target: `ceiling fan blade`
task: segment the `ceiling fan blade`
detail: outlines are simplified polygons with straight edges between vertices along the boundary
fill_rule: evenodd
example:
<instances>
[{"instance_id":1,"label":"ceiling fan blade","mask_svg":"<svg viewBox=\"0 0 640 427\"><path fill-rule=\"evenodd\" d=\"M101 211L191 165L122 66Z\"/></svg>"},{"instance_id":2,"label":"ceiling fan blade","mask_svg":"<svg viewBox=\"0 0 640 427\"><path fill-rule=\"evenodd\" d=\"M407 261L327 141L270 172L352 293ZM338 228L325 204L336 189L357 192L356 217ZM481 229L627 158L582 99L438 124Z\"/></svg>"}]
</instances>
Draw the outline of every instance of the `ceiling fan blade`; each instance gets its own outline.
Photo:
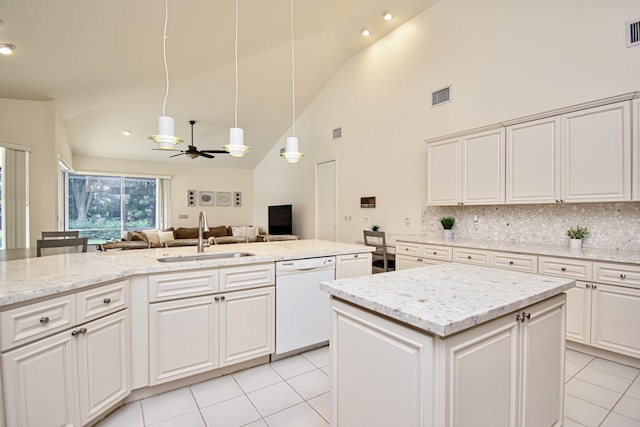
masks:
<instances>
[{"instance_id":1,"label":"ceiling fan blade","mask_svg":"<svg viewBox=\"0 0 640 427\"><path fill-rule=\"evenodd\" d=\"M222 154L229 153L225 150L200 150L200 153L207 153Z\"/></svg>"},{"instance_id":2,"label":"ceiling fan blade","mask_svg":"<svg viewBox=\"0 0 640 427\"><path fill-rule=\"evenodd\" d=\"M198 152L199 155L206 158L215 158L215 156L208 154L204 152Z\"/></svg>"},{"instance_id":3,"label":"ceiling fan blade","mask_svg":"<svg viewBox=\"0 0 640 427\"><path fill-rule=\"evenodd\" d=\"M170 156L169 156L170 158L173 157L179 156L184 154L186 153L182 152L181 153ZM178 150L172 150L175 151L180 151Z\"/></svg>"},{"instance_id":4,"label":"ceiling fan blade","mask_svg":"<svg viewBox=\"0 0 640 427\"><path fill-rule=\"evenodd\" d=\"M183 150L169 149L165 149L153 148L152 150L156 151L171 152L180 152Z\"/></svg>"}]
</instances>

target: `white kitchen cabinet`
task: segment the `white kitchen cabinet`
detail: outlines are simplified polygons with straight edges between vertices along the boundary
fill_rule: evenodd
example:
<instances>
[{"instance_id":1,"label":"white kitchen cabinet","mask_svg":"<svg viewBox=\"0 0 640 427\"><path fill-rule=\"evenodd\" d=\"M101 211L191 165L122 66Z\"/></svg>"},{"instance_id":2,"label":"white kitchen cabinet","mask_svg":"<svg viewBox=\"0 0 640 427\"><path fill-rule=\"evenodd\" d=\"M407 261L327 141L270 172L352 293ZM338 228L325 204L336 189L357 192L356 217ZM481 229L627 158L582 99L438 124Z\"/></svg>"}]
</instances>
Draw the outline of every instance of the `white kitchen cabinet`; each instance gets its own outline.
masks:
<instances>
[{"instance_id":1,"label":"white kitchen cabinet","mask_svg":"<svg viewBox=\"0 0 640 427\"><path fill-rule=\"evenodd\" d=\"M453 248L453 262L456 262L484 266L488 266L490 263L490 252L482 250L475 249L461 248Z\"/></svg>"},{"instance_id":2,"label":"white kitchen cabinet","mask_svg":"<svg viewBox=\"0 0 640 427\"><path fill-rule=\"evenodd\" d=\"M154 385L213 369L218 367L218 335L219 331L218 316L219 305L212 296L202 296L149 304L149 355L150 385Z\"/></svg>"},{"instance_id":3,"label":"white kitchen cabinet","mask_svg":"<svg viewBox=\"0 0 640 427\"><path fill-rule=\"evenodd\" d=\"M631 200L631 144L630 101L626 101L569 113L562 116L563 140L563 200L567 202L582 202L627 201Z\"/></svg>"},{"instance_id":4,"label":"white kitchen cabinet","mask_svg":"<svg viewBox=\"0 0 640 427\"><path fill-rule=\"evenodd\" d=\"M226 366L272 353L275 347L275 288L271 286L257 289L225 293L214 298L219 301L220 329L219 339L220 345L220 366Z\"/></svg>"},{"instance_id":5,"label":"white kitchen cabinet","mask_svg":"<svg viewBox=\"0 0 640 427\"><path fill-rule=\"evenodd\" d=\"M371 253L361 253L357 254L341 255L336 256L336 279L340 279L372 274L372 257Z\"/></svg>"},{"instance_id":6,"label":"white kitchen cabinet","mask_svg":"<svg viewBox=\"0 0 640 427\"><path fill-rule=\"evenodd\" d=\"M558 116L509 126L506 129L506 204L553 203L558 202L562 199L561 187L562 173L562 143L561 120Z\"/></svg>"},{"instance_id":7,"label":"white kitchen cabinet","mask_svg":"<svg viewBox=\"0 0 640 427\"><path fill-rule=\"evenodd\" d=\"M445 340L447 414L445 426L468 427L483 425L500 426L561 426L563 421L564 335L565 307L563 294L462 333Z\"/></svg>"},{"instance_id":8,"label":"white kitchen cabinet","mask_svg":"<svg viewBox=\"0 0 640 427\"><path fill-rule=\"evenodd\" d=\"M118 312L7 352L2 355L2 363L5 417L8 425L23 426L66 425L84 425L113 406L130 393L129 376L128 309Z\"/></svg>"},{"instance_id":9,"label":"white kitchen cabinet","mask_svg":"<svg viewBox=\"0 0 640 427\"><path fill-rule=\"evenodd\" d=\"M640 289L595 283L591 286L592 296L592 311L591 344L596 347L634 357L640 359L640 332L636 326L634 320L640 311Z\"/></svg>"},{"instance_id":10,"label":"white kitchen cabinet","mask_svg":"<svg viewBox=\"0 0 640 427\"><path fill-rule=\"evenodd\" d=\"M408 242L398 242L396 246L396 270L403 270L413 268L438 264L452 261L452 248L445 246Z\"/></svg>"},{"instance_id":11,"label":"white kitchen cabinet","mask_svg":"<svg viewBox=\"0 0 640 427\"><path fill-rule=\"evenodd\" d=\"M235 267L229 267L220 269L220 278L219 291L230 291L242 289L246 289L274 285L275 283L275 263L269 263L246 265Z\"/></svg>"},{"instance_id":12,"label":"white kitchen cabinet","mask_svg":"<svg viewBox=\"0 0 640 427\"><path fill-rule=\"evenodd\" d=\"M632 200L636 201L640 201L640 98L632 100L632 153L633 157L632 162Z\"/></svg>"},{"instance_id":13,"label":"white kitchen cabinet","mask_svg":"<svg viewBox=\"0 0 640 427\"><path fill-rule=\"evenodd\" d=\"M591 345L591 312L592 300L591 283L580 281L576 281L576 286L565 292L567 299L566 309L567 313L566 326L567 340L576 342L587 345Z\"/></svg>"},{"instance_id":14,"label":"white kitchen cabinet","mask_svg":"<svg viewBox=\"0 0 640 427\"><path fill-rule=\"evenodd\" d=\"M501 204L505 202L505 135L504 128L493 129L459 137L451 140L436 142L428 144L428 166L427 204L432 205L474 205Z\"/></svg>"},{"instance_id":15,"label":"white kitchen cabinet","mask_svg":"<svg viewBox=\"0 0 640 427\"><path fill-rule=\"evenodd\" d=\"M490 257L491 261L491 266L494 267L503 269L533 273L537 273L538 269L538 258L536 255L520 254L500 252L492 252Z\"/></svg>"}]
</instances>

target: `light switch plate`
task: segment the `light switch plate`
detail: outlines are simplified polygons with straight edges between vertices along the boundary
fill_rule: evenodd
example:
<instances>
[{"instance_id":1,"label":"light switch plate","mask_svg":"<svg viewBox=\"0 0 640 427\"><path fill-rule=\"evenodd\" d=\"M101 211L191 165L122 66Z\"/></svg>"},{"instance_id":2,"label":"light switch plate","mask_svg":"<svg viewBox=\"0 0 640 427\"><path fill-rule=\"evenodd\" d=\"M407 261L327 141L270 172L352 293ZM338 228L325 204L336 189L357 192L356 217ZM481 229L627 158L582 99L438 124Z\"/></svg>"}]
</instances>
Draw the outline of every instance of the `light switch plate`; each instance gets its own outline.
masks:
<instances>
[{"instance_id":1,"label":"light switch plate","mask_svg":"<svg viewBox=\"0 0 640 427\"><path fill-rule=\"evenodd\" d=\"M189 190L187 191L188 195L187 200L187 205L191 207L196 206L196 190Z\"/></svg>"}]
</instances>

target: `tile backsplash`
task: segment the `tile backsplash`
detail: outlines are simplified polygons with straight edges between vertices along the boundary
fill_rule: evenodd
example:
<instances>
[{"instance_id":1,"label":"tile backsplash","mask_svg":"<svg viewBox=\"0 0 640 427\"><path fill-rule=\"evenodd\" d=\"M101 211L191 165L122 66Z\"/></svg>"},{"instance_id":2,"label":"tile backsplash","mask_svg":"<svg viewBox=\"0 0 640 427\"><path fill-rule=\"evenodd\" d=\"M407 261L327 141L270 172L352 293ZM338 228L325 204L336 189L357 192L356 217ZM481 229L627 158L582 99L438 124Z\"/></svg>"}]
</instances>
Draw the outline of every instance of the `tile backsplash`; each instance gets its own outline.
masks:
<instances>
[{"instance_id":1,"label":"tile backsplash","mask_svg":"<svg viewBox=\"0 0 640 427\"><path fill-rule=\"evenodd\" d=\"M439 221L440 216L454 216L456 220L453 230L455 237L467 239L539 243L557 245L568 245L568 238L565 234L569 227L579 225L588 227L590 234L583 242L583 247L626 250L640 250L640 202L624 203L553 204L545 205L515 205L424 207L422 214L421 235L428 238L442 237L442 227ZM477 214L478 221L474 224L474 218Z\"/></svg>"}]
</instances>

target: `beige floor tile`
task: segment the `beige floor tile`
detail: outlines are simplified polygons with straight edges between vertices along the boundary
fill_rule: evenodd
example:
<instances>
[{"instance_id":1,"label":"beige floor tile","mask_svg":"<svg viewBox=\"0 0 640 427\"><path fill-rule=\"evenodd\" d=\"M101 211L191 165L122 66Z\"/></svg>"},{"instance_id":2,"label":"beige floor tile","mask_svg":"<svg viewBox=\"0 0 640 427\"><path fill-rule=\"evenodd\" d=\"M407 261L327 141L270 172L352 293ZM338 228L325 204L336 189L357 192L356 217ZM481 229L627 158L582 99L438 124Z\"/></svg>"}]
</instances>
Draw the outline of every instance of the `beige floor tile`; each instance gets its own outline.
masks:
<instances>
[{"instance_id":1,"label":"beige floor tile","mask_svg":"<svg viewBox=\"0 0 640 427\"><path fill-rule=\"evenodd\" d=\"M616 413L612 411L607 417L601 425L601 427L640 427L640 421L635 420Z\"/></svg>"},{"instance_id":2,"label":"beige floor tile","mask_svg":"<svg viewBox=\"0 0 640 427\"><path fill-rule=\"evenodd\" d=\"M185 387L142 400L141 404L145 425L152 424L188 413L198 409L197 405L193 397L189 388Z\"/></svg>"},{"instance_id":3,"label":"beige floor tile","mask_svg":"<svg viewBox=\"0 0 640 427\"><path fill-rule=\"evenodd\" d=\"M328 392L308 400L308 402L327 422L331 423L331 404L330 393Z\"/></svg>"},{"instance_id":4,"label":"beige floor tile","mask_svg":"<svg viewBox=\"0 0 640 427\"><path fill-rule=\"evenodd\" d=\"M572 377L574 376L587 365L577 362L571 361L567 359L565 362L565 376L569 376Z\"/></svg>"},{"instance_id":5,"label":"beige floor tile","mask_svg":"<svg viewBox=\"0 0 640 427\"><path fill-rule=\"evenodd\" d=\"M576 378L574 378L565 385L565 393L597 405L606 409L611 410L620 398L622 394Z\"/></svg>"},{"instance_id":6,"label":"beige floor tile","mask_svg":"<svg viewBox=\"0 0 640 427\"><path fill-rule=\"evenodd\" d=\"M263 417L267 416L302 402L303 400L300 396L290 385L285 382L281 382L252 392L247 395L251 401Z\"/></svg>"},{"instance_id":7,"label":"beige floor tile","mask_svg":"<svg viewBox=\"0 0 640 427\"><path fill-rule=\"evenodd\" d=\"M269 427L326 427L329 425L308 403L304 402L284 410L265 418L266 421Z\"/></svg>"},{"instance_id":8,"label":"beige floor tile","mask_svg":"<svg viewBox=\"0 0 640 427\"><path fill-rule=\"evenodd\" d=\"M324 372L317 368L316 370L291 378L286 381L301 395L306 399L309 399L329 391L330 387L330 379Z\"/></svg>"},{"instance_id":9,"label":"beige floor tile","mask_svg":"<svg viewBox=\"0 0 640 427\"><path fill-rule=\"evenodd\" d=\"M206 427L205 423L199 410L194 411L167 420L161 421L158 423L147 425L150 427Z\"/></svg>"},{"instance_id":10,"label":"beige floor tile","mask_svg":"<svg viewBox=\"0 0 640 427\"><path fill-rule=\"evenodd\" d=\"M208 426L223 427L236 427L243 426L247 424L261 419L260 415L246 396L243 395L238 397L201 409L202 416Z\"/></svg>"},{"instance_id":11,"label":"beige floor tile","mask_svg":"<svg viewBox=\"0 0 640 427\"><path fill-rule=\"evenodd\" d=\"M563 427L584 427L584 425L574 421L567 418L564 418L563 425Z\"/></svg>"},{"instance_id":12,"label":"beige floor tile","mask_svg":"<svg viewBox=\"0 0 640 427\"><path fill-rule=\"evenodd\" d=\"M139 401L130 403L118 409L102 421L98 423L96 427L119 427L123 426L134 427L144 427L144 422L142 414L141 404Z\"/></svg>"},{"instance_id":13,"label":"beige floor tile","mask_svg":"<svg viewBox=\"0 0 640 427\"><path fill-rule=\"evenodd\" d=\"M594 356L589 355L584 353L569 349L566 349L565 356L566 360L574 362L585 366L593 360L595 359Z\"/></svg>"},{"instance_id":14,"label":"beige floor tile","mask_svg":"<svg viewBox=\"0 0 640 427\"><path fill-rule=\"evenodd\" d=\"M271 367L279 374L286 379L311 371L318 368L302 355L297 355L271 363Z\"/></svg>"},{"instance_id":15,"label":"beige floor tile","mask_svg":"<svg viewBox=\"0 0 640 427\"><path fill-rule=\"evenodd\" d=\"M588 366L592 368L617 375L627 379L635 379L638 375L640 373L640 369L635 368L630 366L599 358L597 358L590 362Z\"/></svg>"},{"instance_id":16,"label":"beige floor tile","mask_svg":"<svg viewBox=\"0 0 640 427\"><path fill-rule=\"evenodd\" d=\"M325 346L308 352L303 353L302 356L304 357L316 366L321 368L329 365L330 361L330 357L329 346Z\"/></svg>"},{"instance_id":17,"label":"beige floor tile","mask_svg":"<svg viewBox=\"0 0 640 427\"><path fill-rule=\"evenodd\" d=\"M629 396L623 396L614 408L613 411L614 412L636 420L640 422L640 400Z\"/></svg>"},{"instance_id":18,"label":"beige floor tile","mask_svg":"<svg viewBox=\"0 0 640 427\"><path fill-rule=\"evenodd\" d=\"M629 388L626 393L626 395L640 399L640 376L638 376Z\"/></svg>"},{"instance_id":19,"label":"beige floor tile","mask_svg":"<svg viewBox=\"0 0 640 427\"><path fill-rule=\"evenodd\" d=\"M242 395L243 391L231 375L221 377L217 378L192 385L191 388L193 394L199 407L202 408L214 404Z\"/></svg>"},{"instance_id":20,"label":"beige floor tile","mask_svg":"<svg viewBox=\"0 0 640 427\"><path fill-rule=\"evenodd\" d=\"M587 366L574 377L600 386L621 393L625 392L628 387L632 383L632 379L624 378L614 374L606 372Z\"/></svg>"},{"instance_id":21,"label":"beige floor tile","mask_svg":"<svg viewBox=\"0 0 640 427\"><path fill-rule=\"evenodd\" d=\"M283 381L283 378L268 364L266 364L238 372L233 374L233 376L245 393L248 393L273 384Z\"/></svg>"},{"instance_id":22,"label":"beige floor tile","mask_svg":"<svg viewBox=\"0 0 640 427\"><path fill-rule=\"evenodd\" d=\"M245 425L245 426L242 427L268 427L268 426L264 420L260 419L260 420L255 421Z\"/></svg>"},{"instance_id":23,"label":"beige floor tile","mask_svg":"<svg viewBox=\"0 0 640 427\"><path fill-rule=\"evenodd\" d=\"M565 395L565 400L564 413L565 417L584 425L588 427L597 427L607 415L609 411L601 407L569 395Z\"/></svg>"}]
</instances>

